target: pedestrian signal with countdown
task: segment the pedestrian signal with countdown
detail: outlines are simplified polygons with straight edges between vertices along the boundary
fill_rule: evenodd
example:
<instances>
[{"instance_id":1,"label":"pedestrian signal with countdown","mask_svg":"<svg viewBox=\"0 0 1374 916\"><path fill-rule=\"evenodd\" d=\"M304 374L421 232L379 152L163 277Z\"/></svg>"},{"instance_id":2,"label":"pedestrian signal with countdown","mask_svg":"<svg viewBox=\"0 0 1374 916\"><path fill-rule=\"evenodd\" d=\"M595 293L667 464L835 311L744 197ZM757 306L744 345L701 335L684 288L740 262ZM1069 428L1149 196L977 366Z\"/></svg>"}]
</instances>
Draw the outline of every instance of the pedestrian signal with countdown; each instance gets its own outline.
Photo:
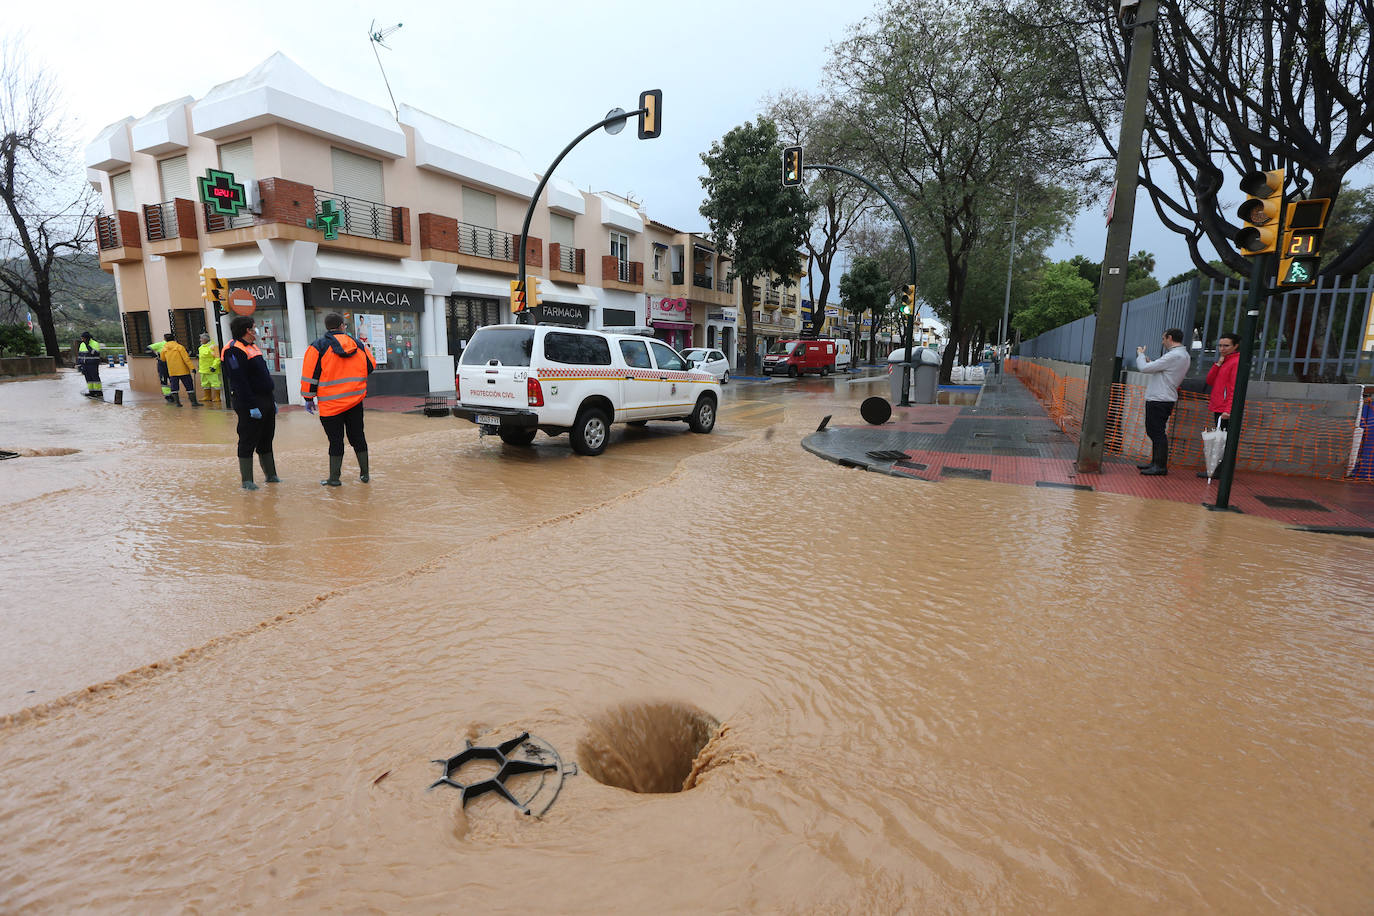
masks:
<instances>
[{"instance_id":1,"label":"pedestrian signal with countdown","mask_svg":"<svg viewBox=\"0 0 1374 916\"><path fill-rule=\"evenodd\" d=\"M1300 287L1311 286L1316 283L1318 266L1321 254L1321 244L1330 203L1328 198L1319 198L1292 202L1287 206L1280 250L1280 259L1277 279L1279 287Z\"/></svg>"}]
</instances>

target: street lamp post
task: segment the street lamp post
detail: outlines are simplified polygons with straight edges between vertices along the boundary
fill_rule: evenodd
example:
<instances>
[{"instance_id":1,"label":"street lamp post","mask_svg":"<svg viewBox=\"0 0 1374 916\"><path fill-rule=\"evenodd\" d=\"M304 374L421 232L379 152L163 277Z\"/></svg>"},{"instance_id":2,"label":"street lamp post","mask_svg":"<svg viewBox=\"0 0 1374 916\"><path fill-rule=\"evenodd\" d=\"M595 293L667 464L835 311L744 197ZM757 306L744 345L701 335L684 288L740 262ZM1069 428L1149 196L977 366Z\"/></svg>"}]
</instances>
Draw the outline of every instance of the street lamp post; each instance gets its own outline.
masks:
<instances>
[{"instance_id":1,"label":"street lamp post","mask_svg":"<svg viewBox=\"0 0 1374 916\"><path fill-rule=\"evenodd\" d=\"M523 221L520 239L517 280L521 291L526 289L526 267L527 239L534 211L545 186L560 163L575 146L598 129L605 128L610 135L618 134L630 117L640 117L639 137L643 139L651 139L658 136L661 128L661 90L650 90L640 94L641 107L628 112L618 108L614 109L604 118L586 129L564 147L542 176L532 196ZM523 311L517 318L517 323L523 323Z\"/></svg>"}]
</instances>

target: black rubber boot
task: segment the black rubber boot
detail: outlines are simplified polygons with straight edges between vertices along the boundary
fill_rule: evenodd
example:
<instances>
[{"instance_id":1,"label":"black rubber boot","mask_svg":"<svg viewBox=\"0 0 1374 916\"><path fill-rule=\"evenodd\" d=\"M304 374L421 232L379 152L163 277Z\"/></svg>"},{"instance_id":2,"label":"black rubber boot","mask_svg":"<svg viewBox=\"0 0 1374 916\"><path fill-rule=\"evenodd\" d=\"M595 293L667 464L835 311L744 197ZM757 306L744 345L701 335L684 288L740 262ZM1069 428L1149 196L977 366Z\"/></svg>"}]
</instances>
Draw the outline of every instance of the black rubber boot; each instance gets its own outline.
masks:
<instances>
[{"instance_id":1,"label":"black rubber boot","mask_svg":"<svg viewBox=\"0 0 1374 916\"><path fill-rule=\"evenodd\" d=\"M369 458L367 450L354 451L358 462L360 473L360 481L366 483L370 481L369 466Z\"/></svg>"},{"instance_id":2,"label":"black rubber boot","mask_svg":"<svg viewBox=\"0 0 1374 916\"><path fill-rule=\"evenodd\" d=\"M179 390L173 394L173 402L178 408L183 406Z\"/></svg>"},{"instance_id":3,"label":"black rubber boot","mask_svg":"<svg viewBox=\"0 0 1374 916\"><path fill-rule=\"evenodd\" d=\"M198 400L195 392L193 389L188 392L190 403L193 408L199 408L201 405Z\"/></svg>"},{"instance_id":4,"label":"black rubber boot","mask_svg":"<svg viewBox=\"0 0 1374 916\"><path fill-rule=\"evenodd\" d=\"M343 455L329 455L329 478L321 481L321 485L337 487L341 485L340 477L343 461Z\"/></svg>"},{"instance_id":5,"label":"black rubber boot","mask_svg":"<svg viewBox=\"0 0 1374 916\"><path fill-rule=\"evenodd\" d=\"M253 471L252 456L244 458L239 458L239 463L242 482L242 488L248 490L254 490L259 489L253 480Z\"/></svg>"},{"instance_id":6,"label":"black rubber boot","mask_svg":"<svg viewBox=\"0 0 1374 916\"><path fill-rule=\"evenodd\" d=\"M273 453L260 453L259 460L267 483L277 483L281 480L277 475Z\"/></svg>"}]
</instances>

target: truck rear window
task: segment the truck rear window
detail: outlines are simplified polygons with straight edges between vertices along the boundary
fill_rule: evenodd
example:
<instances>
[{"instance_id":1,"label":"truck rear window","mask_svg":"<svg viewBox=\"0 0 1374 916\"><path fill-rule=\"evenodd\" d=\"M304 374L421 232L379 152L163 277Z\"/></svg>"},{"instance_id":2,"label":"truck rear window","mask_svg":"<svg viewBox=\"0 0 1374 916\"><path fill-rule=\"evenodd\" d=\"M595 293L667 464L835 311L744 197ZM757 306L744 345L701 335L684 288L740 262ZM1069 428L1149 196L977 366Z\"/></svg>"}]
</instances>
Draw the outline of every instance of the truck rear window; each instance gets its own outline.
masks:
<instances>
[{"instance_id":1,"label":"truck rear window","mask_svg":"<svg viewBox=\"0 0 1374 916\"><path fill-rule=\"evenodd\" d=\"M601 336L550 331L544 336L543 346L545 360L563 364L611 366L611 353L607 339Z\"/></svg>"},{"instance_id":2,"label":"truck rear window","mask_svg":"<svg viewBox=\"0 0 1374 916\"><path fill-rule=\"evenodd\" d=\"M533 345L534 327L526 328L478 328L461 354L460 365L485 365L495 358L501 365L529 367Z\"/></svg>"}]
</instances>

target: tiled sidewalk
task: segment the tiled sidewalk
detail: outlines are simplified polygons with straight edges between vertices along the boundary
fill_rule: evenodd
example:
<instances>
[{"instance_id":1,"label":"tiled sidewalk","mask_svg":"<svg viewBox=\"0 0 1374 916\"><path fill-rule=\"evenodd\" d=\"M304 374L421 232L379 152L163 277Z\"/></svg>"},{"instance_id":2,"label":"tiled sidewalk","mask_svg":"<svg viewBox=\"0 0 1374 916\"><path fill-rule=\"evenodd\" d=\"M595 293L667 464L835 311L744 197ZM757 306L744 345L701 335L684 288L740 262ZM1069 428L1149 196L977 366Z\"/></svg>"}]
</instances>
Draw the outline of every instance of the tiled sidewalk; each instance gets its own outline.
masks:
<instances>
[{"instance_id":1,"label":"tiled sidewalk","mask_svg":"<svg viewBox=\"0 0 1374 916\"><path fill-rule=\"evenodd\" d=\"M1177 468L1166 477L1142 477L1133 462L1108 455L1098 473L1078 474L1073 467L1078 445L1052 422L1038 401L1014 375L987 385L976 407L933 405L894 407L892 420L882 425L834 425L806 437L801 444L810 452L845 465L921 480L971 479L1050 488L1101 491L1137 497L1201 504L1215 502L1218 484L1196 477L1194 468ZM1374 536L1374 484L1241 472L1234 481L1229 505L1236 510L1302 528Z\"/></svg>"}]
</instances>

